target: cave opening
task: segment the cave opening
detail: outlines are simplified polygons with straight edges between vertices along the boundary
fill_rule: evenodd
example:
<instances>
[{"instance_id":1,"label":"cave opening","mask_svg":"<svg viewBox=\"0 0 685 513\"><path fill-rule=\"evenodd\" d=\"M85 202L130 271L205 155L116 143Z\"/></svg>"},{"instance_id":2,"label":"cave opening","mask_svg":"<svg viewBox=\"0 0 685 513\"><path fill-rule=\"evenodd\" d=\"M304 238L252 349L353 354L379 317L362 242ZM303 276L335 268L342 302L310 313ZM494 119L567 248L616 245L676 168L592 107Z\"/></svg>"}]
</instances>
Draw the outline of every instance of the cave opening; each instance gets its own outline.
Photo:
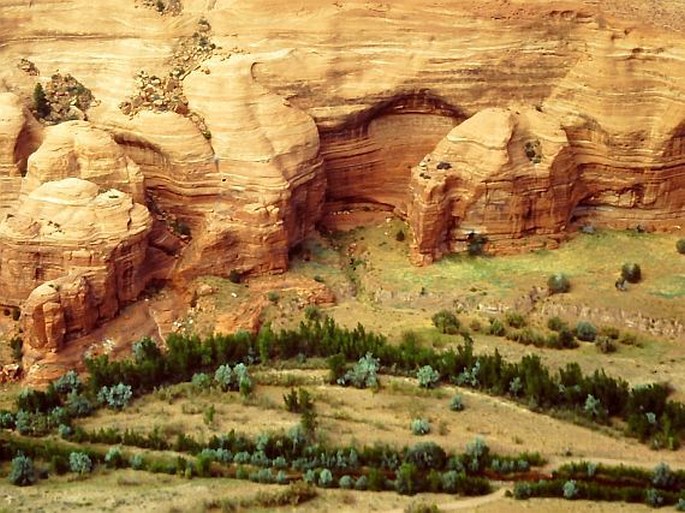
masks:
<instances>
[{"instance_id":1,"label":"cave opening","mask_svg":"<svg viewBox=\"0 0 685 513\"><path fill-rule=\"evenodd\" d=\"M330 229L345 228L346 223L363 224L390 213L402 217L406 216L411 171L452 129L468 117L465 111L424 90L395 95L349 118L343 125L330 129L321 130L321 149L327 181L327 189L321 224Z\"/></svg>"}]
</instances>

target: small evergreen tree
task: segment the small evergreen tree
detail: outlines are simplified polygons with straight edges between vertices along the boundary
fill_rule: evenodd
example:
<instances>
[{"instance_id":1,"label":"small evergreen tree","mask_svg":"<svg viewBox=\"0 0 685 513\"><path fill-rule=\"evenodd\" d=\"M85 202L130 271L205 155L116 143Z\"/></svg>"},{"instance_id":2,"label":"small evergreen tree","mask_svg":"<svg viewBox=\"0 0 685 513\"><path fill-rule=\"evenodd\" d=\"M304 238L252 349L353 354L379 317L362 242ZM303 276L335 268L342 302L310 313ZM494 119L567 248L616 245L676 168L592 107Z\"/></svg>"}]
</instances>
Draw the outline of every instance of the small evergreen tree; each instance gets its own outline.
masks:
<instances>
[{"instance_id":1,"label":"small evergreen tree","mask_svg":"<svg viewBox=\"0 0 685 513\"><path fill-rule=\"evenodd\" d=\"M47 99L45 92L41 84L37 83L34 88L33 97L34 111L39 119L43 119L47 117L51 112L51 108L50 104Z\"/></svg>"}]
</instances>

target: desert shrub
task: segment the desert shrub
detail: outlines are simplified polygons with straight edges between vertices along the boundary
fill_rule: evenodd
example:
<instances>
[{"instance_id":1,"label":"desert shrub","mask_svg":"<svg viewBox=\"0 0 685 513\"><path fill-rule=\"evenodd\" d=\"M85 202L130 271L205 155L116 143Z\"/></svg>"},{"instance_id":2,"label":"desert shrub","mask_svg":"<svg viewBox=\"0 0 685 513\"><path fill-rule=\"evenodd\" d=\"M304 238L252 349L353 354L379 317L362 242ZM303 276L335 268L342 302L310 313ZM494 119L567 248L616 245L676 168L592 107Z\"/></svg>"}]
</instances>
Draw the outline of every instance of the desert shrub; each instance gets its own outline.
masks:
<instances>
[{"instance_id":1,"label":"desert shrub","mask_svg":"<svg viewBox=\"0 0 685 513\"><path fill-rule=\"evenodd\" d=\"M11 484L18 486L29 486L35 483L36 479L36 473L32 459L20 453L12 459L10 471L8 479Z\"/></svg>"},{"instance_id":2,"label":"desert shrub","mask_svg":"<svg viewBox=\"0 0 685 513\"><path fill-rule=\"evenodd\" d=\"M361 475L356 481L354 486L355 490L362 491L364 491L368 489L368 479L366 475Z\"/></svg>"},{"instance_id":3,"label":"desert shrub","mask_svg":"<svg viewBox=\"0 0 685 513\"><path fill-rule=\"evenodd\" d=\"M412 434L420 436L425 435L429 433L431 429L429 420L424 418L416 418L411 420L410 427Z\"/></svg>"},{"instance_id":4,"label":"desert shrub","mask_svg":"<svg viewBox=\"0 0 685 513\"><path fill-rule=\"evenodd\" d=\"M417 376L418 382L420 387L425 388L431 388L435 387L438 383L440 378L438 371L434 370L430 365L426 365L417 370Z\"/></svg>"},{"instance_id":5,"label":"desert shrub","mask_svg":"<svg viewBox=\"0 0 685 513\"><path fill-rule=\"evenodd\" d=\"M517 481L514 486L513 494L515 499L521 500L525 500L531 497L533 492L531 484L525 481Z\"/></svg>"},{"instance_id":6,"label":"desert shrub","mask_svg":"<svg viewBox=\"0 0 685 513\"><path fill-rule=\"evenodd\" d=\"M70 370L56 380L55 380L53 384L56 391L61 394L65 395L73 393L78 393L82 387L82 383L78 374L74 370Z\"/></svg>"},{"instance_id":7,"label":"desert shrub","mask_svg":"<svg viewBox=\"0 0 685 513\"><path fill-rule=\"evenodd\" d=\"M547 326L551 331L560 332L563 328L568 328L568 324L559 317L555 316L548 319Z\"/></svg>"},{"instance_id":8,"label":"desert shrub","mask_svg":"<svg viewBox=\"0 0 685 513\"><path fill-rule=\"evenodd\" d=\"M577 323L575 331L577 338L582 341L593 342L597 335L597 330L595 326L591 323L587 321L581 321Z\"/></svg>"},{"instance_id":9,"label":"desert shrub","mask_svg":"<svg viewBox=\"0 0 685 513\"><path fill-rule=\"evenodd\" d=\"M621 277L627 281L631 283L638 283L642 278L640 266L636 263L626 263L622 265L621 273Z\"/></svg>"},{"instance_id":10,"label":"desert shrub","mask_svg":"<svg viewBox=\"0 0 685 513\"><path fill-rule=\"evenodd\" d=\"M316 483L318 479L318 471L314 469L310 468L311 469L307 469L303 475L303 480L307 483L312 484L316 484Z\"/></svg>"},{"instance_id":11,"label":"desert shrub","mask_svg":"<svg viewBox=\"0 0 685 513\"><path fill-rule=\"evenodd\" d=\"M236 269L232 269L229 273L228 276L228 280L233 283L236 284L240 283L242 280L242 273Z\"/></svg>"},{"instance_id":12,"label":"desert shrub","mask_svg":"<svg viewBox=\"0 0 685 513\"><path fill-rule=\"evenodd\" d=\"M404 510L404 513L440 513L440 510L437 505L433 504L429 504L422 501L414 502L407 505Z\"/></svg>"},{"instance_id":13,"label":"desert shrub","mask_svg":"<svg viewBox=\"0 0 685 513\"><path fill-rule=\"evenodd\" d=\"M487 466L490 460L490 455L489 457L490 450L483 438L477 437L473 441L468 443L464 455L465 463L470 471L474 473L482 472Z\"/></svg>"},{"instance_id":14,"label":"desert shrub","mask_svg":"<svg viewBox=\"0 0 685 513\"><path fill-rule=\"evenodd\" d=\"M505 321L508 326L518 329L523 328L527 324L526 320L524 316L518 312L509 311L505 315Z\"/></svg>"},{"instance_id":15,"label":"desert shrub","mask_svg":"<svg viewBox=\"0 0 685 513\"><path fill-rule=\"evenodd\" d=\"M569 329L567 327L563 327L558 333L558 343L561 348L574 348L578 346L574 333Z\"/></svg>"},{"instance_id":16,"label":"desert shrub","mask_svg":"<svg viewBox=\"0 0 685 513\"><path fill-rule=\"evenodd\" d=\"M15 417L10 411L2 410L0 413L0 429L13 429L15 426Z\"/></svg>"},{"instance_id":17,"label":"desert shrub","mask_svg":"<svg viewBox=\"0 0 685 513\"><path fill-rule=\"evenodd\" d=\"M676 243L676 248L679 254L685 254L685 238L681 238L683 239L679 239Z\"/></svg>"},{"instance_id":18,"label":"desert shrub","mask_svg":"<svg viewBox=\"0 0 685 513\"><path fill-rule=\"evenodd\" d=\"M208 389L211 385L211 379L209 375L203 372L198 373L194 373L191 379L191 385L198 390L204 390Z\"/></svg>"},{"instance_id":19,"label":"desert shrub","mask_svg":"<svg viewBox=\"0 0 685 513\"><path fill-rule=\"evenodd\" d=\"M65 407L70 417L87 417L93 412L93 406L88 398L73 391L67 396L65 403Z\"/></svg>"},{"instance_id":20,"label":"desert shrub","mask_svg":"<svg viewBox=\"0 0 685 513\"><path fill-rule=\"evenodd\" d=\"M396 232L395 236L395 240L399 242L401 242L405 241L406 237L404 230L400 229Z\"/></svg>"},{"instance_id":21,"label":"desert shrub","mask_svg":"<svg viewBox=\"0 0 685 513\"><path fill-rule=\"evenodd\" d=\"M411 463L405 463L401 465L396 474L395 489L399 494L406 495L415 495L419 490L418 482L420 478L419 472L416 466Z\"/></svg>"},{"instance_id":22,"label":"desert shrub","mask_svg":"<svg viewBox=\"0 0 685 513\"><path fill-rule=\"evenodd\" d=\"M422 442L416 444L407 450L405 461L412 463L419 469L425 470L432 469L440 469L444 467L447 460L447 455L443 448L433 442Z\"/></svg>"},{"instance_id":23,"label":"desert shrub","mask_svg":"<svg viewBox=\"0 0 685 513\"><path fill-rule=\"evenodd\" d=\"M66 424L59 424L58 428L57 430L60 437L64 439L68 439L73 433L74 431L70 425Z\"/></svg>"},{"instance_id":24,"label":"desert shrub","mask_svg":"<svg viewBox=\"0 0 685 513\"><path fill-rule=\"evenodd\" d=\"M518 375L510 381L508 389L509 393L515 397L519 395L523 389L523 384L521 379Z\"/></svg>"},{"instance_id":25,"label":"desert shrub","mask_svg":"<svg viewBox=\"0 0 685 513\"><path fill-rule=\"evenodd\" d=\"M14 418L16 430L22 435L26 435L30 433L32 428L31 423L31 415L27 411L23 410L18 410Z\"/></svg>"},{"instance_id":26,"label":"desert shrub","mask_svg":"<svg viewBox=\"0 0 685 513\"><path fill-rule=\"evenodd\" d=\"M214 380L220 388L224 392L229 390L233 383L233 372L228 364L224 364L219 366L216 370L214 374Z\"/></svg>"},{"instance_id":27,"label":"desert shrub","mask_svg":"<svg viewBox=\"0 0 685 513\"><path fill-rule=\"evenodd\" d=\"M662 488L671 488L676 482L676 477L670 468L668 464L661 462L654 468L652 474L651 478L651 482L655 487Z\"/></svg>"},{"instance_id":28,"label":"desert shrub","mask_svg":"<svg viewBox=\"0 0 685 513\"><path fill-rule=\"evenodd\" d=\"M353 488L355 483L353 478L351 476L347 475L343 475L339 480L338 485L341 489L351 489Z\"/></svg>"},{"instance_id":29,"label":"desert shrub","mask_svg":"<svg viewBox=\"0 0 685 513\"><path fill-rule=\"evenodd\" d=\"M460 479L462 479L466 475L462 472L459 472L455 470L450 470L442 474L441 480L442 480L441 486L443 491L447 493L457 493Z\"/></svg>"},{"instance_id":30,"label":"desert shrub","mask_svg":"<svg viewBox=\"0 0 685 513\"><path fill-rule=\"evenodd\" d=\"M578 489L575 480L569 480L564 483L563 488L563 497L566 499L571 500L575 499L578 495Z\"/></svg>"},{"instance_id":31,"label":"desert shrub","mask_svg":"<svg viewBox=\"0 0 685 513\"><path fill-rule=\"evenodd\" d=\"M233 369L233 373L235 374L237 378L238 388L240 393L243 397L247 397L252 391L254 387L254 384L251 377L250 377L248 369L246 365L242 363L238 363Z\"/></svg>"},{"instance_id":32,"label":"desert shrub","mask_svg":"<svg viewBox=\"0 0 685 513\"><path fill-rule=\"evenodd\" d=\"M318 479L318 485L324 488L327 488L331 486L333 482L333 478L332 474L330 470L324 467L320 473Z\"/></svg>"},{"instance_id":33,"label":"desert shrub","mask_svg":"<svg viewBox=\"0 0 685 513\"><path fill-rule=\"evenodd\" d=\"M123 383L119 383L111 387L103 386L98 393L97 398L100 403L106 405L111 408L120 410L126 407L129 403L133 395L131 386Z\"/></svg>"},{"instance_id":34,"label":"desert shrub","mask_svg":"<svg viewBox=\"0 0 685 513\"><path fill-rule=\"evenodd\" d=\"M288 484L288 478L286 472L283 470L279 470L276 475L275 480L276 483L282 485Z\"/></svg>"},{"instance_id":35,"label":"desert shrub","mask_svg":"<svg viewBox=\"0 0 685 513\"><path fill-rule=\"evenodd\" d=\"M598 334L607 337L612 340L617 340L620 338L621 334L619 329L615 327L611 326L603 326L599 328Z\"/></svg>"},{"instance_id":36,"label":"desert shrub","mask_svg":"<svg viewBox=\"0 0 685 513\"><path fill-rule=\"evenodd\" d=\"M129 463L132 469L136 470L140 470L144 468L144 459L142 454L138 453L131 456L130 460L129 458Z\"/></svg>"},{"instance_id":37,"label":"desert shrub","mask_svg":"<svg viewBox=\"0 0 685 513\"><path fill-rule=\"evenodd\" d=\"M550 294L566 293L570 291L571 286L570 281L567 276L562 273L557 273L550 276L547 282L548 290Z\"/></svg>"},{"instance_id":38,"label":"desert shrub","mask_svg":"<svg viewBox=\"0 0 685 513\"><path fill-rule=\"evenodd\" d=\"M506 328L500 319L496 318L489 318L489 325L487 331L488 334L501 337L506 335Z\"/></svg>"},{"instance_id":39,"label":"desert shrub","mask_svg":"<svg viewBox=\"0 0 685 513\"><path fill-rule=\"evenodd\" d=\"M470 256L479 256L483 255L485 251L485 247L488 241L487 236L473 232L470 232L467 236L467 251Z\"/></svg>"},{"instance_id":40,"label":"desert shrub","mask_svg":"<svg viewBox=\"0 0 685 513\"><path fill-rule=\"evenodd\" d=\"M322 316L321 308L316 305L307 305L304 310L304 316L306 320L310 321L314 321L321 320ZM320 280L316 280L316 276L314 277L315 281L323 281L319 276Z\"/></svg>"},{"instance_id":41,"label":"desert shrub","mask_svg":"<svg viewBox=\"0 0 685 513\"><path fill-rule=\"evenodd\" d=\"M617 349L616 345L613 340L608 337L604 336L598 336L595 341L595 344L599 352L606 354L615 352Z\"/></svg>"},{"instance_id":42,"label":"desert shrub","mask_svg":"<svg viewBox=\"0 0 685 513\"><path fill-rule=\"evenodd\" d=\"M455 334L459 333L460 323L455 314L447 310L442 310L433 315L432 322L439 331L444 334Z\"/></svg>"},{"instance_id":43,"label":"desert shrub","mask_svg":"<svg viewBox=\"0 0 685 513\"><path fill-rule=\"evenodd\" d=\"M106 454L104 459L105 463L108 467L115 468L123 468L125 461L120 446L114 446L109 448Z\"/></svg>"},{"instance_id":44,"label":"desert shrub","mask_svg":"<svg viewBox=\"0 0 685 513\"><path fill-rule=\"evenodd\" d=\"M450 400L450 404L449 407L451 411L463 411L464 409L463 399L461 395L457 394Z\"/></svg>"},{"instance_id":45,"label":"desert shrub","mask_svg":"<svg viewBox=\"0 0 685 513\"><path fill-rule=\"evenodd\" d=\"M645 493L645 503L654 508L658 508L664 505L664 498L660 492L654 488L648 488Z\"/></svg>"},{"instance_id":46,"label":"desert shrub","mask_svg":"<svg viewBox=\"0 0 685 513\"><path fill-rule=\"evenodd\" d=\"M469 328L474 332L479 332L483 329L482 328L481 322L477 319L472 319L469 324Z\"/></svg>"},{"instance_id":47,"label":"desert shrub","mask_svg":"<svg viewBox=\"0 0 685 513\"><path fill-rule=\"evenodd\" d=\"M69 455L69 465L71 472L77 473L82 475L91 472L93 468L93 465L90 457L86 453L82 452L71 452Z\"/></svg>"},{"instance_id":48,"label":"desert shrub","mask_svg":"<svg viewBox=\"0 0 685 513\"><path fill-rule=\"evenodd\" d=\"M368 353L360 358L353 368L344 375L343 378L338 379L338 383L344 385L351 385L357 388L374 388L378 387L378 380L377 373L379 369L379 359L373 357L372 353Z\"/></svg>"},{"instance_id":49,"label":"desert shrub","mask_svg":"<svg viewBox=\"0 0 685 513\"><path fill-rule=\"evenodd\" d=\"M593 396L592 394L588 394L585 401L583 408L584 412L593 418L600 417L602 413L602 408L601 401Z\"/></svg>"}]
</instances>

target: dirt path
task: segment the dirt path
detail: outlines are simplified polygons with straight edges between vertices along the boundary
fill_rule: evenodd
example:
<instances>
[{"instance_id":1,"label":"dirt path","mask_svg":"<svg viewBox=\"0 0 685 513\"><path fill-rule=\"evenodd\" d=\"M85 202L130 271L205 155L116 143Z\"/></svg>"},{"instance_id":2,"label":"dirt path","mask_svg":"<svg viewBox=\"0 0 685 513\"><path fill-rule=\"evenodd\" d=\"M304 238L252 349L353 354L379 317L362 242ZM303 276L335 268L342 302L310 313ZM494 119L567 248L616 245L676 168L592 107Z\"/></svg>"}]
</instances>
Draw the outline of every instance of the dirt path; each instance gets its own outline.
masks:
<instances>
[{"instance_id":1,"label":"dirt path","mask_svg":"<svg viewBox=\"0 0 685 513\"><path fill-rule=\"evenodd\" d=\"M467 509L472 509L482 505L497 501L504 498L505 494L509 487L503 487L492 493L486 496L472 497L458 501L436 504L441 512L466 510ZM382 513L403 513L405 510L401 508L399 509L394 509L386 510Z\"/></svg>"}]
</instances>

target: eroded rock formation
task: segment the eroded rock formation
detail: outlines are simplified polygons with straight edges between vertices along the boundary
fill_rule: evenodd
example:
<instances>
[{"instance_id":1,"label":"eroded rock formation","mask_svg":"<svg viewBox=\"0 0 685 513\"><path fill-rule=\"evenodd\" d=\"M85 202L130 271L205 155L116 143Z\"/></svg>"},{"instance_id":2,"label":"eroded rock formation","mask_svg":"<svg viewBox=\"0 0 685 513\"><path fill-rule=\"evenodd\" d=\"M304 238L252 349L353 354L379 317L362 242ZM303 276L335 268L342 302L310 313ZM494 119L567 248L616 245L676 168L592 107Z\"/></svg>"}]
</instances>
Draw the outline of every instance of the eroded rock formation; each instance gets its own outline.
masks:
<instances>
[{"instance_id":1,"label":"eroded rock formation","mask_svg":"<svg viewBox=\"0 0 685 513\"><path fill-rule=\"evenodd\" d=\"M22 184L21 193L28 194L46 182L55 181L70 177L74 177L89 181L103 188L115 188L130 195L136 203L145 203L143 176L138 167L115 142L110 134L83 121L71 121L45 128L43 143L28 159L26 176Z\"/></svg>"},{"instance_id":2,"label":"eroded rock formation","mask_svg":"<svg viewBox=\"0 0 685 513\"><path fill-rule=\"evenodd\" d=\"M563 131L548 116L533 109L517 113L506 109L486 109L454 128L441 143L412 170L409 222L414 233L413 256L416 263L428 263L448 252L464 250L474 234L488 237L491 249L499 247L510 250L512 242L527 236L558 233L564 230L577 199L579 187L578 174ZM531 239L527 238L522 243L531 244Z\"/></svg>"},{"instance_id":3,"label":"eroded rock formation","mask_svg":"<svg viewBox=\"0 0 685 513\"><path fill-rule=\"evenodd\" d=\"M152 221L146 208L133 202L130 196L114 189L100 192L97 185L76 177L45 183L21 199L15 214L10 215L0 226L0 287L3 291L3 304L23 305L29 346L58 349L67 333L87 332L95 322L112 318L121 305L136 299L145 285L145 277L141 273L147 250L147 239Z\"/></svg>"},{"instance_id":4,"label":"eroded rock formation","mask_svg":"<svg viewBox=\"0 0 685 513\"><path fill-rule=\"evenodd\" d=\"M41 127L33 118L19 97L14 94L0 92L0 221L10 211L19 194L22 175L26 172L27 158L38 146L41 133Z\"/></svg>"},{"instance_id":5,"label":"eroded rock formation","mask_svg":"<svg viewBox=\"0 0 685 513\"><path fill-rule=\"evenodd\" d=\"M149 278L185 280L203 274L280 272L288 267L288 254L326 214L357 208L395 212L409 221L414 233L414 261L422 264L464 247L471 231L488 237L493 252L555 244L572 223L665 228L685 222L685 35L677 26L644 16L640 25L625 15L638 0L578 1L438 2L400 0L391 3L310 1L298 6L272 0L245 3L189 1L173 17L117 0L55 0L51 2L9 2L0 7L0 56L8 63L29 59L41 73L73 73L100 102L88 110L88 122L71 122L52 127L43 130L29 114L37 77L14 65L0 68L0 218L12 214L0 227L0 282L7 304L24 304L36 347L56 349L74 334L89 330L93 320L82 312L96 310L98 320L112 317L121 303L134 299ZM165 112L164 87L183 97L183 108ZM195 60L178 49L199 42L208 50ZM144 76L175 77L152 88L134 78ZM203 120L202 125L183 115L186 108ZM134 106L138 87L145 89L145 99ZM674 7L670 21L683 14ZM131 109L119 110L128 98Z\"/></svg>"}]
</instances>

